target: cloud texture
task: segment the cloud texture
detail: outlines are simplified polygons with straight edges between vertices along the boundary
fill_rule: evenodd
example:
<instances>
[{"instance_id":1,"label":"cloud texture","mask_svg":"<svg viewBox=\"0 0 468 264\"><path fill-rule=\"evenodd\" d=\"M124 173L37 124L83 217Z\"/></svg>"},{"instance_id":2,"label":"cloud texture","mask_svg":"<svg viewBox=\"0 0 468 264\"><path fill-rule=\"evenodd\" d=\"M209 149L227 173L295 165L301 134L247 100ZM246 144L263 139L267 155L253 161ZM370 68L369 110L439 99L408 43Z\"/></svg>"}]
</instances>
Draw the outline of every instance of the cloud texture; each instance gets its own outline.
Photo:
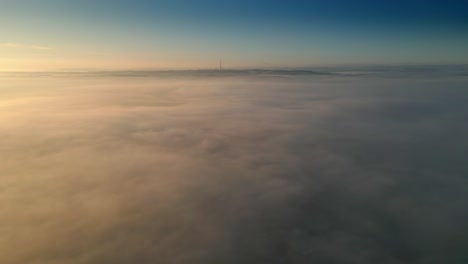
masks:
<instances>
[{"instance_id":1,"label":"cloud texture","mask_svg":"<svg viewBox=\"0 0 468 264\"><path fill-rule=\"evenodd\" d=\"M468 231L468 166L466 162L468 143L467 77L405 77L391 78L366 76L200 77L55 77L3 77L0 81L0 262L11 264L47 264L252 263L377 263L392 264L415 263L467 263Z\"/></svg>"}]
</instances>

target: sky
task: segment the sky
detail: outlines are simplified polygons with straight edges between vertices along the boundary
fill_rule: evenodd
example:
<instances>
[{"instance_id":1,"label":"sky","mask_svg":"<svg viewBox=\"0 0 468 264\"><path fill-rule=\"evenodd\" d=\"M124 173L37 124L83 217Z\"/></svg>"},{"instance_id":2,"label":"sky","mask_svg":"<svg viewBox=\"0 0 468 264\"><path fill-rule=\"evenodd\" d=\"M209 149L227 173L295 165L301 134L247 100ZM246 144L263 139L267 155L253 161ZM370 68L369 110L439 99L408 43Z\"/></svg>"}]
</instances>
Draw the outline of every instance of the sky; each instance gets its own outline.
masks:
<instances>
[{"instance_id":1,"label":"sky","mask_svg":"<svg viewBox=\"0 0 468 264\"><path fill-rule=\"evenodd\" d=\"M214 68L223 60L225 67L240 68L299 67L322 64L468 64L468 1L461 0L393 1L359 1L337 0L292 1L266 0L251 1L243 0L230 1L214 0L185 1L177 0L112 0L93 1L51 0L0 0L0 70L60 70L83 69L135 69Z\"/></svg>"}]
</instances>

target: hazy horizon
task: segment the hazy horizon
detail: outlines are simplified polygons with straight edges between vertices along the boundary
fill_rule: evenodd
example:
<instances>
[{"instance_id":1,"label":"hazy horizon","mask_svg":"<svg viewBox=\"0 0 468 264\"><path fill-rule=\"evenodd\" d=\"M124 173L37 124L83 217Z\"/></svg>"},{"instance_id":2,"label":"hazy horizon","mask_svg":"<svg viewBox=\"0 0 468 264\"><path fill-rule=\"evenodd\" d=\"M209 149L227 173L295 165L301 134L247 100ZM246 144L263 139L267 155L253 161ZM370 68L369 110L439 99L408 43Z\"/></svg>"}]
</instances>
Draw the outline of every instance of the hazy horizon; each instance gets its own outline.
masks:
<instances>
[{"instance_id":1,"label":"hazy horizon","mask_svg":"<svg viewBox=\"0 0 468 264\"><path fill-rule=\"evenodd\" d=\"M94 72L117 72L134 71L136 72L153 71L216 71L220 72L257 70L264 71L282 71L310 71L337 72L341 70L353 71L354 70L366 70L389 71L418 70L422 71L441 70L468 70L468 63L446 64L414 64L410 63L404 64L392 64L388 63L376 64L320 64L301 66L288 66L254 67L230 67L224 64L223 64L220 70L219 61L218 64L213 65L212 67L200 68L136 68L122 68L118 69L106 68L73 68L38 70L40 69L18 70L0 70L0 72L6 73L11 72Z\"/></svg>"}]
</instances>

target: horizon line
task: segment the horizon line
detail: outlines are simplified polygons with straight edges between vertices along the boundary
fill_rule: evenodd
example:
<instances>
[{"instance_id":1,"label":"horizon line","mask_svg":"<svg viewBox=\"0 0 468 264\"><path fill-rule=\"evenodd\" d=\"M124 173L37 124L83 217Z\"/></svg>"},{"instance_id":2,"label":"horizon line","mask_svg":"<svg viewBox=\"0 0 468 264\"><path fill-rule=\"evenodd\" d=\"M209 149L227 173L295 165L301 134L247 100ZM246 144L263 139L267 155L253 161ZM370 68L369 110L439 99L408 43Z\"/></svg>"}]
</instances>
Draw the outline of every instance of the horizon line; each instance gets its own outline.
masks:
<instances>
[{"instance_id":1,"label":"horizon line","mask_svg":"<svg viewBox=\"0 0 468 264\"><path fill-rule=\"evenodd\" d=\"M322 64L318 64L303 66L284 66L262 67L239 67L223 68L223 71L236 71L259 70L289 70L293 71L306 70L310 70L321 67L433 67L468 66L468 63L432 63L430 64L414 63L340 63L326 63ZM178 68L123 68L119 69L101 68L80 68L58 69L30 69L26 70L14 69L0 69L0 73L18 73L22 72L26 73L55 72L73 73L74 72L78 73L85 72L137 72L150 71L154 72L173 71L210 71L215 70L219 71L219 68L213 67L194 68L186 67L182 67Z\"/></svg>"}]
</instances>

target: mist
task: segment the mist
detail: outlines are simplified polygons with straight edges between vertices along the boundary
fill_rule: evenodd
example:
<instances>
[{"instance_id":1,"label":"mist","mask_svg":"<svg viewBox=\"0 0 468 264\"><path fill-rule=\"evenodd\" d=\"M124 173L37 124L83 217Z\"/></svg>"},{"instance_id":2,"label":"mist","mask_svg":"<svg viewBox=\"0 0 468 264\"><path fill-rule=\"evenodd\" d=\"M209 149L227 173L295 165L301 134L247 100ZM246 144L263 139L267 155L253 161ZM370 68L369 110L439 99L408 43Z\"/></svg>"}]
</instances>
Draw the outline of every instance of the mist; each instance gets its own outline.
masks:
<instances>
[{"instance_id":1,"label":"mist","mask_svg":"<svg viewBox=\"0 0 468 264\"><path fill-rule=\"evenodd\" d=\"M468 263L468 164L466 160L468 149L468 79L465 71L459 69L455 74L408 71L390 72L380 69L378 74L366 72L362 74L348 73L282 71L238 73L140 74L111 74L29 73L1 75L0 81L0 262L7 264L116 264L299 263L413 264L442 263Z\"/></svg>"}]
</instances>

